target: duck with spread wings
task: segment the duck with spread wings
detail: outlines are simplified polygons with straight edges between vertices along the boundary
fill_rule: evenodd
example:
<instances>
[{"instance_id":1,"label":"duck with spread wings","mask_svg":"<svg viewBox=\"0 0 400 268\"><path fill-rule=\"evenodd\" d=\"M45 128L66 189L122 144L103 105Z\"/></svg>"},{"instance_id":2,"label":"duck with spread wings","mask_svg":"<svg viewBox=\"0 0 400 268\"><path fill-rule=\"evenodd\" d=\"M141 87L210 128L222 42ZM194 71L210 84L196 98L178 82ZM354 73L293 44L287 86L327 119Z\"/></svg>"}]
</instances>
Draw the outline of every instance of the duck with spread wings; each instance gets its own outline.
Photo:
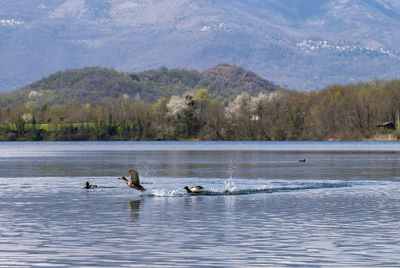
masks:
<instances>
[{"instance_id":1,"label":"duck with spread wings","mask_svg":"<svg viewBox=\"0 0 400 268\"><path fill-rule=\"evenodd\" d=\"M130 170L129 172L131 177L131 181L130 181L126 178L123 176L122 176L117 179L121 179L124 180L126 184L130 187L140 191L146 191L146 190L140 183L140 181L138 173L136 170Z\"/></svg>"}]
</instances>

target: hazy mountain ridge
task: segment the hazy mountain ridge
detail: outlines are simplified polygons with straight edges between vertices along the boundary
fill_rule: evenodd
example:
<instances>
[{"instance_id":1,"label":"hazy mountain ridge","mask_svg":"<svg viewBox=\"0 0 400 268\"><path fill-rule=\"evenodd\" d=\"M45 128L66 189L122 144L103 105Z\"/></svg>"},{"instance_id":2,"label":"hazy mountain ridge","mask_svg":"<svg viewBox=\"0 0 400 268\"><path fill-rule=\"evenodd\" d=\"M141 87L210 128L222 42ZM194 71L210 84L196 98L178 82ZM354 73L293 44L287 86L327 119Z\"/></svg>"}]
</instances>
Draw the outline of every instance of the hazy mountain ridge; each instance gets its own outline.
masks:
<instances>
[{"instance_id":1,"label":"hazy mountain ridge","mask_svg":"<svg viewBox=\"0 0 400 268\"><path fill-rule=\"evenodd\" d=\"M2 62L0 69L0 90L9 91L57 71L72 68L97 65L119 69L130 72L156 68L163 66L170 68L193 68L203 70L221 63L235 64L258 73L265 78L282 86L303 89L313 89L335 83L346 83L362 80L399 77L400 53L398 46L400 42L400 4L393 0L310 0L306 1L290 0L283 2L276 0L195 1L185 0L162 1L102 0L25 0L5 3L0 9L0 45L0 55Z\"/></svg>"}]
</instances>

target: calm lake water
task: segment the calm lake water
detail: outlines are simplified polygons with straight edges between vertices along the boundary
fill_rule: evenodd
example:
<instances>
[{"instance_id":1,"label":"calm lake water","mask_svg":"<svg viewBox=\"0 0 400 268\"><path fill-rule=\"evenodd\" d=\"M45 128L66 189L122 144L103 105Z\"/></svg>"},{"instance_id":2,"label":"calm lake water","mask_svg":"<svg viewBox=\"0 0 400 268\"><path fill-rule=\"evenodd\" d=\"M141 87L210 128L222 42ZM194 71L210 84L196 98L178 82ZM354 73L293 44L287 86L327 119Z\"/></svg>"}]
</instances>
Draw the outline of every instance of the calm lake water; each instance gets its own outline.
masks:
<instances>
[{"instance_id":1,"label":"calm lake water","mask_svg":"<svg viewBox=\"0 0 400 268\"><path fill-rule=\"evenodd\" d=\"M400 143L394 142L24 142L0 143L0 267L19 266L43 266L66 267L72 266L181 267L207 266L220 267L340 266L347 267L400 266ZM118 177L122 175L128 177L128 170L133 168L139 171L142 183L149 190L141 193L126 186ZM203 185L209 192L204 195L189 195L181 188L186 185ZM83 189L85 181L99 185L97 189Z\"/></svg>"}]
</instances>

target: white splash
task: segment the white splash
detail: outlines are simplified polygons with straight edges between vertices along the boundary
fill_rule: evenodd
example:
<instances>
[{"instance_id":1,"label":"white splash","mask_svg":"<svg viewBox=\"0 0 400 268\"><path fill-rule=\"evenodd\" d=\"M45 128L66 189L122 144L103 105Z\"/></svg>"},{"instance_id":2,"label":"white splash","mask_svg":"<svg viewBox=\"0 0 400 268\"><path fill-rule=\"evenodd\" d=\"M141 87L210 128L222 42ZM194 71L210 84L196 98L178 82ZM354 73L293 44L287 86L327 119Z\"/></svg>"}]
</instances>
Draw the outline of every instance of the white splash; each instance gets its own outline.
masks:
<instances>
[{"instance_id":1,"label":"white splash","mask_svg":"<svg viewBox=\"0 0 400 268\"><path fill-rule=\"evenodd\" d=\"M225 191L227 192L231 192L235 191L237 187L236 186L234 182L232 175L230 178L229 176L229 178L225 180Z\"/></svg>"},{"instance_id":2,"label":"white splash","mask_svg":"<svg viewBox=\"0 0 400 268\"><path fill-rule=\"evenodd\" d=\"M155 190L151 190L151 192L146 195L151 195L157 197L174 197L181 196L185 195L180 191L176 190L171 190L157 189L153 189Z\"/></svg>"},{"instance_id":3,"label":"white splash","mask_svg":"<svg viewBox=\"0 0 400 268\"><path fill-rule=\"evenodd\" d=\"M228 192L234 192L232 191L236 190L236 186L233 179L233 171L236 167L235 166L232 159L230 159L230 161L228 175L229 176L228 179L225 180L225 191Z\"/></svg>"}]
</instances>

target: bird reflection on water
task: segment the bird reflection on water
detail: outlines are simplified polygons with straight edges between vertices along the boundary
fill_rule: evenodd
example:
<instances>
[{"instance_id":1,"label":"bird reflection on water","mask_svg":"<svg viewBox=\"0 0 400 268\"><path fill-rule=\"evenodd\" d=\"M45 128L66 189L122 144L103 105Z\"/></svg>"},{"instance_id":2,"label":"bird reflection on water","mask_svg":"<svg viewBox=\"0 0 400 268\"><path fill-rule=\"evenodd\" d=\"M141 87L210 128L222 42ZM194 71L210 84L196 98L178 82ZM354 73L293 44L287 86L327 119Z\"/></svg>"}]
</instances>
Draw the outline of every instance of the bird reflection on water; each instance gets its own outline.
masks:
<instances>
[{"instance_id":1,"label":"bird reflection on water","mask_svg":"<svg viewBox=\"0 0 400 268\"><path fill-rule=\"evenodd\" d=\"M128 201L128 202L124 204L126 204L126 208L130 210L130 216L132 220L137 220L139 218L141 205L142 200L140 199L139 199L137 200Z\"/></svg>"}]
</instances>

